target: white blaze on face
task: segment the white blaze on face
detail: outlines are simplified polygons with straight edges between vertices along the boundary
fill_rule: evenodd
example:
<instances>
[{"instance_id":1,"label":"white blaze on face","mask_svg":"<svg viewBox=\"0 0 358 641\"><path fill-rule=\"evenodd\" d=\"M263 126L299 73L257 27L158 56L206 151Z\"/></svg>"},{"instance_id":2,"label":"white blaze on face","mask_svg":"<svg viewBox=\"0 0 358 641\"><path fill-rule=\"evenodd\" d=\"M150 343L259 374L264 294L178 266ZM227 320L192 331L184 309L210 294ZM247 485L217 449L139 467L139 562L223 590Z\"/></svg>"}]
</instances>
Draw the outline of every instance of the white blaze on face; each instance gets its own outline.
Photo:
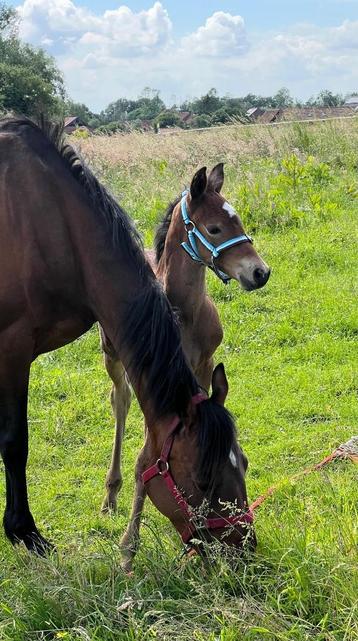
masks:
<instances>
[{"instance_id":1,"label":"white blaze on face","mask_svg":"<svg viewBox=\"0 0 358 641\"><path fill-rule=\"evenodd\" d=\"M230 461L234 468L237 468L238 465L236 456L235 455L233 451L234 450L231 450L229 455Z\"/></svg>"},{"instance_id":2,"label":"white blaze on face","mask_svg":"<svg viewBox=\"0 0 358 641\"><path fill-rule=\"evenodd\" d=\"M236 212L232 206L227 202L225 202L222 208L228 213L230 217L234 217L236 214Z\"/></svg>"}]
</instances>

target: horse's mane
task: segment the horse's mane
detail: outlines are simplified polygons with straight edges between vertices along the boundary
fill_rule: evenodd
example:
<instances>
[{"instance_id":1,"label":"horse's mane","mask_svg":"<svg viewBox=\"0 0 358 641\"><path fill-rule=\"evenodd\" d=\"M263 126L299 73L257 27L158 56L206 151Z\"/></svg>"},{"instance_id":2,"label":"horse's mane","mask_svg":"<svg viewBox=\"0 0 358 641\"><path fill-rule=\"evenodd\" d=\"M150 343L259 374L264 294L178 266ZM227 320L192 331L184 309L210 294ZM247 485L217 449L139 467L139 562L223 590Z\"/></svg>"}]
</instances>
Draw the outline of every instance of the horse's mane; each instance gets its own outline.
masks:
<instances>
[{"instance_id":1,"label":"horse's mane","mask_svg":"<svg viewBox=\"0 0 358 641\"><path fill-rule=\"evenodd\" d=\"M172 215L175 208L181 199L181 195L174 200L174 201L169 204L164 216L164 217L157 227L154 240L154 245L156 257L156 262L158 263L163 253L166 239L170 224L172 219Z\"/></svg>"},{"instance_id":2,"label":"horse's mane","mask_svg":"<svg viewBox=\"0 0 358 641\"><path fill-rule=\"evenodd\" d=\"M187 362L182 348L179 325L169 303L145 258L139 234L130 219L108 191L98 180L72 146L65 141L63 127L42 121L39 125L26 118L6 118L0 122L0 131L16 133L25 137L27 143L34 152L44 155L44 151L50 151L49 146L58 153L74 178L83 188L83 193L96 213L104 222L110 234L112 244L141 276L142 286L136 299L127 306L127 312L122 319L124 327L123 336L126 348L131 355L131 366L139 382L144 370L147 374L146 394L150 399L158 416L164 416L174 412L183 417L189 405L191 397L198 389L198 384ZM199 417L197 439L199 453L198 466L198 480L207 485L214 483L217 473L227 458L234 440L235 428L229 411L209 399L198 406ZM179 199L169 207L157 236L161 235L163 246L173 210ZM49 154L45 157L50 162Z\"/></svg>"},{"instance_id":3,"label":"horse's mane","mask_svg":"<svg viewBox=\"0 0 358 641\"><path fill-rule=\"evenodd\" d=\"M28 118L6 118L0 121L0 131L11 131L27 136L29 144L34 151L44 151L43 143L50 145L55 148L74 178L84 189L84 194L90 202L95 212L102 217L104 222L112 237L112 242L114 246L119 248L125 255L129 253L139 268L141 272L146 269L147 263L143 255L141 238L133 223L108 190L102 185L89 168L77 150L66 141L63 123L53 123L41 117L38 123ZM130 243L125 240L129 235L131 239ZM40 139L38 134L43 134Z\"/></svg>"},{"instance_id":4,"label":"horse's mane","mask_svg":"<svg viewBox=\"0 0 358 641\"><path fill-rule=\"evenodd\" d=\"M196 478L199 485L203 490L210 490L217 482L223 464L227 462L231 448L236 449L236 432L234 420L228 410L224 407L216 403L211 399L201 403L198 407L199 416L197 437L198 455L198 464Z\"/></svg>"}]
</instances>

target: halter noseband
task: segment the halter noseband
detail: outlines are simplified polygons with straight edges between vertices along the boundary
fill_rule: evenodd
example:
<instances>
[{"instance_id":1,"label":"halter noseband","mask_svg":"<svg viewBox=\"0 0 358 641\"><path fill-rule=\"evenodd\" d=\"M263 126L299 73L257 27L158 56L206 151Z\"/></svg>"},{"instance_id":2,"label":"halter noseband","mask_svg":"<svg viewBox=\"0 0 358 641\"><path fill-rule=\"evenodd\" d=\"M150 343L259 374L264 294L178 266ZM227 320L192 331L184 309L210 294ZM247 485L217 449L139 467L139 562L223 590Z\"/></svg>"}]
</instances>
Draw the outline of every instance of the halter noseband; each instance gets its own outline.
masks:
<instances>
[{"instance_id":1,"label":"halter noseband","mask_svg":"<svg viewBox=\"0 0 358 641\"><path fill-rule=\"evenodd\" d=\"M182 247L194 261L208 267L213 270L216 275L227 285L231 278L227 274L217 268L215 261L223 251L233 246L248 242L253 243L252 238L245 233L237 237L228 240L215 247L205 237L197 228L194 222L190 219L187 207L186 199L189 192L186 190L182 193L181 206L181 213L188 237L188 242L181 243ZM201 257L198 250L196 239L200 241L211 254L211 263L208 265Z\"/></svg>"},{"instance_id":2,"label":"halter noseband","mask_svg":"<svg viewBox=\"0 0 358 641\"><path fill-rule=\"evenodd\" d=\"M152 479L158 476L162 477L170 493L176 502L179 508L185 517L187 523L185 529L180 533L184 544L188 544L198 530L201 529L211 530L227 528L229 526L233 527L244 524L249 525L253 523L253 514L250 509L241 515L215 518L207 518L197 517L193 512L192 508L182 494L175 483L170 471L169 459L176 432L181 419L177 415L170 425L168 435L163 444L160 456L154 465L143 472L142 477L143 484L147 483ZM200 393L192 398L192 403L196 405L208 399L204 394ZM195 521L199 518L200 522L199 526Z\"/></svg>"}]
</instances>

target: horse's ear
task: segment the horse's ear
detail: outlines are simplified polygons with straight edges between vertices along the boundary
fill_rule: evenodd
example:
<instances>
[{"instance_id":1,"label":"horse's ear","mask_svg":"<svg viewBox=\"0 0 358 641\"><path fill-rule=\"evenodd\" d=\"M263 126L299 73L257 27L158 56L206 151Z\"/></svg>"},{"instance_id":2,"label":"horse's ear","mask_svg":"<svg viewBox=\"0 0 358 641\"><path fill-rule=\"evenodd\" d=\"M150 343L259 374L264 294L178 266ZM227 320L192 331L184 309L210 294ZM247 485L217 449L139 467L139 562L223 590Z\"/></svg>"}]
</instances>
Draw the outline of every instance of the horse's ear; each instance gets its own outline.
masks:
<instances>
[{"instance_id":1,"label":"horse's ear","mask_svg":"<svg viewBox=\"0 0 358 641\"><path fill-rule=\"evenodd\" d=\"M228 382L226 377L224 365L221 363L215 367L212 377L212 400L217 403L223 406L225 402L229 389Z\"/></svg>"},{"instance_id":2,"label":"horse's ear","mask_svg":"<svg viewBox=\"0 0 358 641\"><path fill-rule=\"evenodd\" d=\"M190 188L191 198L194 200L201 197L205 191L207 186L207 182L206 167L202 167L201 169L197 171L192 180Z\"/></svg>"},{"instance_id":3,"label":"horse's ear","mask_svg":"<svg viewBox=\"0 0 358 641\"><path fill-rule=\"evenodd\" d=\"M218 193L221 191L224 181L224 164L219 162L213 169L210 174L208 178L208 188Z\"/></svg>"}]
</instances>

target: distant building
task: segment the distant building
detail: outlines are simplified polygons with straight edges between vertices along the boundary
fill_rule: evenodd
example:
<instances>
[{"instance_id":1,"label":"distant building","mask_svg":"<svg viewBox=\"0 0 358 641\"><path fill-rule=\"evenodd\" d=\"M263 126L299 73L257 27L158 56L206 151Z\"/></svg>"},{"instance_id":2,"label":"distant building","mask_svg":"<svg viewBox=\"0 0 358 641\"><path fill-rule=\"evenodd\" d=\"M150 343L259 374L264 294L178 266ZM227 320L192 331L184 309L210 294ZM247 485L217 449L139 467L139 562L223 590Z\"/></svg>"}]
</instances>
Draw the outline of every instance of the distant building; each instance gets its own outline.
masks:
<instances>
[{"instance_id":1,"label":"distant building","mask_svg":"<svg viewBox=\"0 0 358 641\"><path fill-rule=\"evenodd\" d=\"M258 117L257 122L265 124L267 124L280 121L282 118L283 110L281 109L270 109L265 111L264 112L264 113Z\"/></svg>"},{"instance_id":2,"label":"distant building","mask_svg":"<svg viewBox=\"0 0 358 641\"><path fill-rule=\"evenodd\" d=\"M179 111L178 114L180 121L183 125L187 125L189 126L193 123L194 117L194 116L191 112L187 111Z\"/></svg>"},{"instance_id":3,"label":"distant building","mask_svg":"<svg viewBox=\"0 0 358 641\"><path fill-rule=\"evenodd\" d=\"M150 120L146 119L142 119L140 123L140 130L143 132L148 132L153 130L153 126Z\"/></svg>"},{"instance_id":4,"label":"distant building","mask_svg":"<svg viewBox=\"0 0 358 641\"><path fill-rule=\"evenodd\" d=\"M259 107L253 107L249 109L248 109L246 113L247 118L248 118L252 121L256 121L258 118L264 114L264 109L263 109Z\"/></svg>"},{"instance_id":5,"label":"distant building","mask_svg":"<svg viewBox=\"0 0 358 641\"><path fill-rule=\"evenodd\" d=\"M342 118L352 116L354 115L354 108L347 106L334 107L312 106L287 108L283 110L282 119L286 121L315 120L319 120L331 118Z\"/></svg>"},{"instance_id":6,"label":"distant building","mask_svg":"<svg viewBox=\"0 0 358 641\"><path fill-rule=\"evenodd\" d=\"M86 123L80 118L76 116L70 116L65 118L64 125L64 132L68 134L73 133L75 130L80 129L84 129L90 131L90 129Z\"/></svg>"},{"instance_id":7,"label":"distant building","mask_svg":"<svg viewBox=\"0 0 358 641\"><path fill-rule=\"evenodd\" d=\"M354 109L358 108L358 95L353 95L348 98L345 101L343 106L345 107L349 107Z\"/></svg>"}]
</instances>

